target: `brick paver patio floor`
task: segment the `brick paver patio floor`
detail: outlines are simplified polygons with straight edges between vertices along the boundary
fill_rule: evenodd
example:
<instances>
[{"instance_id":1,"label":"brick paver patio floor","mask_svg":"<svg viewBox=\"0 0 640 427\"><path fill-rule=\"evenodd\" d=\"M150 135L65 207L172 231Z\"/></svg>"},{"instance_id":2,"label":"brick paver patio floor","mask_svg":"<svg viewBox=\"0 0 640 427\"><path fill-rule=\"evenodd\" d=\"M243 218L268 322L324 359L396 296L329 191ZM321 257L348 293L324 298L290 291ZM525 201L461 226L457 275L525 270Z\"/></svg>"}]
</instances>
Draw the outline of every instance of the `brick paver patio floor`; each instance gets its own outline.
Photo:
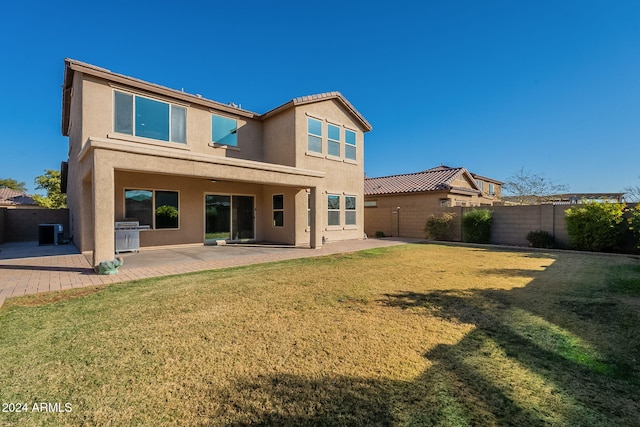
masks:
<instances>
[{"instance_id":1,"label":"brick paver patio floor","mask_svg":"<svg viewBox=\"0 0 640 427\"><path fill-rule=\"evenodd\" d=\"M81 254L71 244L64 247L39 247L36 242L0 245L0 307L7 298L30 294L121 282L138 279L276 261L358 251L366 249L404 244L419 241L415 239L394 238L359 240L326 243L321 249L316 249L261 245L239 245L211 246L195 245L144 249L139 253L130 253L122 254L124 262L117 275L96 275L85 256Z\"/></svg>"}]
</instances>

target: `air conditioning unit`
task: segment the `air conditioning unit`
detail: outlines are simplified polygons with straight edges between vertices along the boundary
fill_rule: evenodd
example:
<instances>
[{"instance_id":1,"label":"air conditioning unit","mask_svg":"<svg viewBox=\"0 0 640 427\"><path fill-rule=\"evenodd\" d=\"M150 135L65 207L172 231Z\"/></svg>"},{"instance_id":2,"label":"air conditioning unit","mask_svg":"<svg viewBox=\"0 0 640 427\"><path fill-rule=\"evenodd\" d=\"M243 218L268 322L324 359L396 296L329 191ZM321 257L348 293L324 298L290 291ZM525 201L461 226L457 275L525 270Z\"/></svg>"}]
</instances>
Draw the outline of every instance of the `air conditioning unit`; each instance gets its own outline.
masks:
<instances>
[{"instance_id":1,"label":"air conditioning unit","mask_svg":"<svg viewBox=\"0 0 640 427\"><path fill-rule=\"evenodd\" d=\"M63 243L63 226L60 224L39 224L39 245L57 245Z\"/></svg>"}]
</instances>

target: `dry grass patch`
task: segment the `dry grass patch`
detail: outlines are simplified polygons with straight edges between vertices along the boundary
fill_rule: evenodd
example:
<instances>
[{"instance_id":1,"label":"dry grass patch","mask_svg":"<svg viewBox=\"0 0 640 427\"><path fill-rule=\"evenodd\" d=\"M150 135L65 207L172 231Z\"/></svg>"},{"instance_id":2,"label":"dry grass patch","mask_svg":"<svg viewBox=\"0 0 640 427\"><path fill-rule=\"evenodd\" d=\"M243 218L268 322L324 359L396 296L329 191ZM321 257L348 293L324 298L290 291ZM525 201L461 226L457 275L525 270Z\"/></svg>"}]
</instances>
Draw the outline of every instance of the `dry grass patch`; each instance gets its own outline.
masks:
<instances>
[{"instance_id":1,"label":"dry grass patch","mask_svg":"<svg viewBox=\"0 0 640 427\"><path fill-rule=\"evenodd\" d=\"M100 292L28 308L15 299L0 310L0 358L5 368L0 372L1 402L70 402L74 411L61 414L26 413L0 414L0 422L9 425L274 425L380 425L403 424L438 425L622 425L640 419L640 411L633 398L640 390L635 358L640 347L636 335L638 295L630 291L638 272L638 260L590 255L526 253L430 245L406 246L138 281L101 288ZM605 320L589 315L594 306L607 308Z\"/></svg>"}]
</instances>

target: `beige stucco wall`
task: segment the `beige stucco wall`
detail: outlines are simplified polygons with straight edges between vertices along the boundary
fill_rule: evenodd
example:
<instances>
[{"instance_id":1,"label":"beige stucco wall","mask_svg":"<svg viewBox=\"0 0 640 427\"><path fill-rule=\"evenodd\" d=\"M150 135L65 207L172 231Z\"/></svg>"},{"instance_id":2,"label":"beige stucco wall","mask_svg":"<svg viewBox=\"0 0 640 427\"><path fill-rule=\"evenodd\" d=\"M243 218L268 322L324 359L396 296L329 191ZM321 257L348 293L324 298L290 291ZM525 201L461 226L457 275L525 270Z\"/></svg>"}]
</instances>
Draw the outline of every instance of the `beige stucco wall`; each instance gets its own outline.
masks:
<instances>
[{"instance_id":1,"label":"beige stucco wall","mask_svg":"<svg viewBox=\"0 0 640 427\"><path fill-rule=\"evenodd\" d=\"M122 171L115 174L115 221L125 220L124 194L126 189L163 190L179 192L179 229L152 230L141 232L141 246L151 246L196 243L204 243L205 221L205 195L254 196L254 206L256 219L264 217L271 213L270 200L264 197L267 192L264 186L258 184L225 182L212 182L206 179L152 174L144 174L132 172ZM266 223L256 220L255 226L256 240L265 240L282 243L293 244L293 239L283 233L269 233ZM292 191L285 187L269 187L281 193Z\"/></svg>"},{"instance_id":2,"label":"beige stucco wall","mask_svg":"<svg viewBox=\"0 0 640 427\"><path fill-rule=\"evenodd\" d=\"M83 188L82 184L83 176L79 173L78 156L82 146L83 136L83 107L82 103L83 87L83 77L79 74L75 74L73 80L73 88L71 91L70 112L69 135L69 173L67 181L67 205L69 209L69 235L74 237L76 243L81 250L79 242L89 240L83 237L86 232L86 228L83 228L82 214L83 204Z\"/></svg>"},{"instance_id":3,"label":"beige stucco wall","mask_svg":"<svg viewBox=\"0 0 640 427\"><path fill-rule=\"evenodd\" d=\"M295 138L295 110L291 108L269 118L263 125L263 161L270 163L279 164L290 166L296 166L296 154L297 150Z\"/></svg>"},{"instance_id":4,"label":"beige stucco wall","mask_svg":"<svg viewBox=\"0 0 640 427\"><path fill-rule=\"evenodd\" d=\"M501 190L502 192L501 184L497 184L496 182L487 180L477 176L476 180L480 181L484 184L482 189L485 194L486 198L493 200L499 200L501 197ZM492 196L489 191L491 183L494 187L494 193Z\"/></svg>"},{"instance_id":5,"label":"beige stucco wall","mask_svg":"<svg viewBox=\"0 0 640 427\"><path fill-rule=\"evenodd\" d=\"M83 144L87 141L89 137L104 137L150 145L178 149L187 149L191 152L219 156L259 161L263 160L262 139L262 122L236 114L182 101L136 88L129 87L118 84L111 84L101 79L85 75L83 95ZM113 116L114 94L116 90L178 105L187 108L186 144L167 142L117 133L113 129ZM212 146L211 135L211 118L213 114L225 117L236 119L238 123L238 147L225 148L218 146Z\"/></svg>"}]
</instances>

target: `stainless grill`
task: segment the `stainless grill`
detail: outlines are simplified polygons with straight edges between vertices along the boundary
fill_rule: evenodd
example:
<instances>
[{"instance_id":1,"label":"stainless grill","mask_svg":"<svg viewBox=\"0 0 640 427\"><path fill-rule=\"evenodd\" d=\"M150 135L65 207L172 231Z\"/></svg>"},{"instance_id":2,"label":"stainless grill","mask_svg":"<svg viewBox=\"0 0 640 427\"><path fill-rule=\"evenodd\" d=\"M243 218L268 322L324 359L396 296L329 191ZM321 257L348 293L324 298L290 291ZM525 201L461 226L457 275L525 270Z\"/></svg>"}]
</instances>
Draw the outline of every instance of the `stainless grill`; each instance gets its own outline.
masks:
<instances>
[{"instance_id":1,"label":"stainless grill","mask_svg":"<svg viewBox=\"0 0 640 427\"><path fill-rule=\"evenodd\" d=\"M140 226L138 221L121 221L119 222L115 222L115 252L118 254L122 252L139 252L140 246L140 236L139 234L140 230L147 230L151 227L146 225Z\"/></svg>"}]
</instances>

